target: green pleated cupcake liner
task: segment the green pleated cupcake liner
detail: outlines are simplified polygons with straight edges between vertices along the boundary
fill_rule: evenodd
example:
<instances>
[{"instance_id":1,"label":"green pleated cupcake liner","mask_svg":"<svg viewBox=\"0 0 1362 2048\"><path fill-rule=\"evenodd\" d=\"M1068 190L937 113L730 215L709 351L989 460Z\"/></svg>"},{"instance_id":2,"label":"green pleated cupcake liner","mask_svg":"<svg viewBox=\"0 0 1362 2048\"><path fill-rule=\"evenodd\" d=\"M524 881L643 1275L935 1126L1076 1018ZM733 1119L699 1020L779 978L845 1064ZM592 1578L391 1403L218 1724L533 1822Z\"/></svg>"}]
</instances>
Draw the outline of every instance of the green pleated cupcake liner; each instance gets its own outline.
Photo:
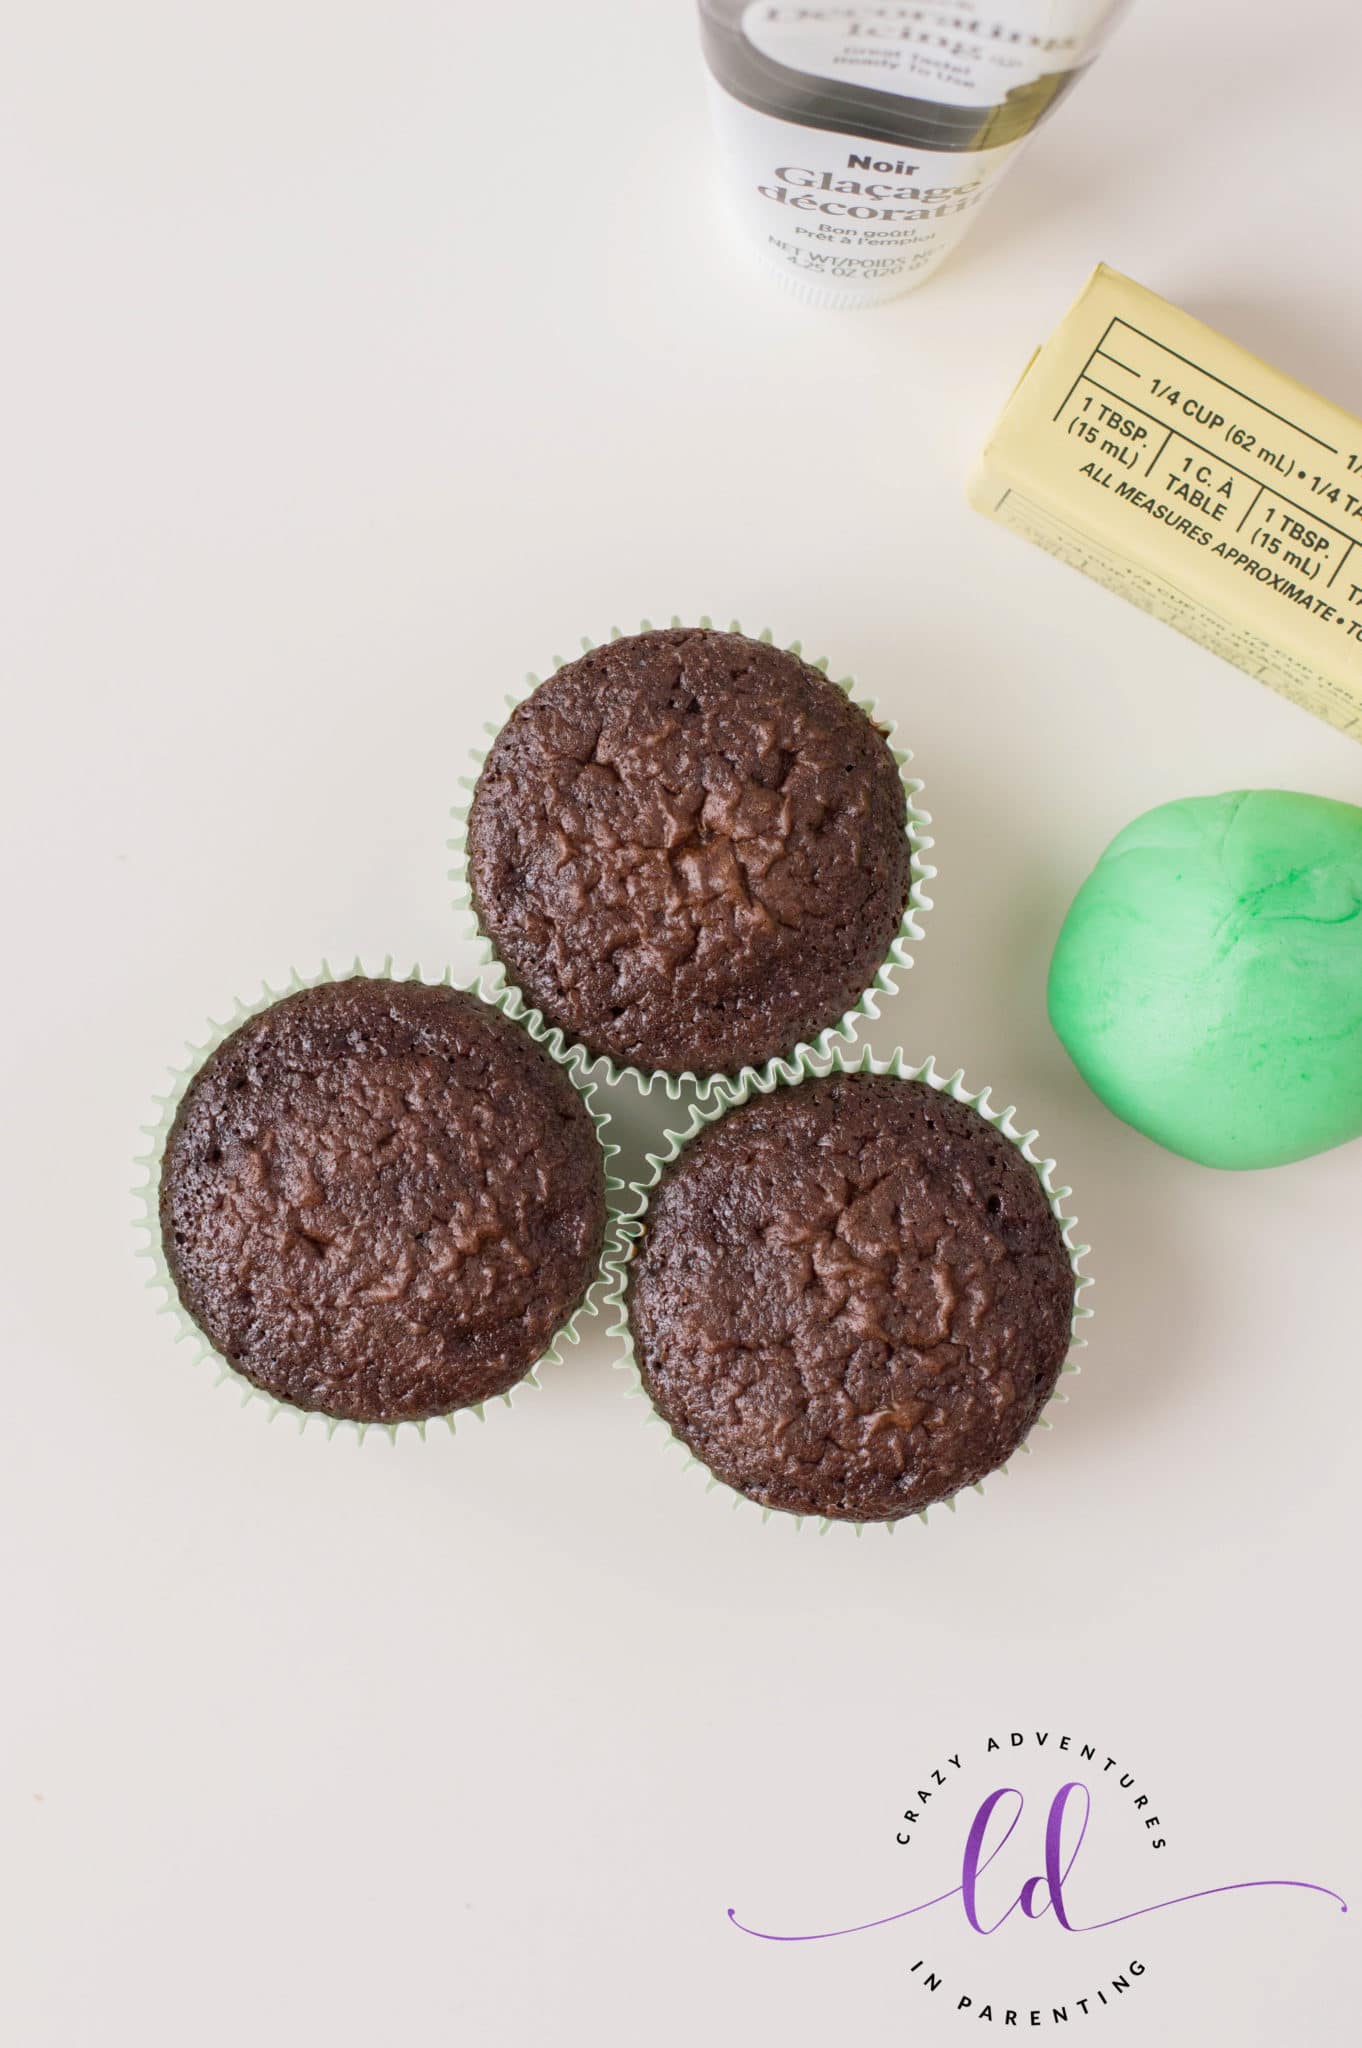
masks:
<instances>
[{"instance_id":1,"label":"green pleated cupcake liner","mask_svg":"<svg viewBox=\"0 0 1362 2048\"><path fill-rule=\"evenodd\" d=\"M612 1087L627 1075L645 1096L659 1085L673 1102L689 1087L704 1101L724 1087L739 1085L773 1072L782 1057L829 1057L837 1043L855 1043L862 1021L879 1019L878 999L897 991L897 975L913 966L912 946L925 937L921 920L934 907L925 887L938 872L925 858L935 843L928 833L932 817L916 802L925 785L910 773L912 752L895 744L896 723L882 717L874 700L857 695L854 677L830 678L886 737L905 792L906 835L910 843L910 892L898 931L872 981L853 1006L812 1041L758 1067L746 1066L735 1076L686 1072L679 1074L617 1063L607 1054L593 1054L580 1041L551 1027L512 981L478 918L469 882L467 836L469 815L478 777L505 720L484 724L486 743L473 751L469 772L457 780L464 797L452 808L453 832L448 844L454 860L450 870L459 938L476 948L478 990L541 1039L552 1032L580 1053L591 1077ZM505 694L504 703L508 715L541 685L542 678L530 672L518 690ZM606 643L583 636L579 648L583 655ZM808 664L827 676L829 660L822 656ZM555 657L550 674L580 657ZM786 650L805 660L801 642L793 641ZM770 628L754 637L773 645ZM653 632L653 622L643 619L637 631ZM732 620L726 630L742 634L741 622ZM611 627L609 641L624 637L619 627ZM700 628L712 629L712 618L701 616ZM669 626L680 629L684 622L673 614Z\"/></svg>"},{"instance_id":2,"label":"green pleated cupcake liner","mask_svg":"<svg viewBox=\"0 0 1362 2048\"><path fill-rule=\"evenodd\" d=\"M621 1344L615 1367L628 1377L627 1397L640 1399L647 1405L647 1422L663 1431L666 1449L680 1452L684 1469L704 1473L706 1491L727 1493L732 1507L753 1509L765 1523L775 1517L801 1528L807 1520L815 1522L821 1535L836 1527L862 1535L867 1528L881 1527L893 1536L899 1522L864 1523L794 1514L761 1506L714 1476L676 1435L651 1403L638 1366L628 1312L629 1268L644 1230L652 1192L688 1143L701 1131L753 1096L831 1073L866 1073L922 1082L972 1108L1014 1146L1035 1170L1060 1229L1076 1284L1070 1346L1056 1388L1018 1450L1029 1454L1034 1431L1054 1427L1050 1411L1068 1400L1062 1389L1064 1378L1081 1370L1075 1354L1087 1345L1080 1328L1094 1313L1080 1299L1093 1282L1079 1267L1091 1248L1075 1241L1077 1219L1063 1212L1072 1189L1056 1184L1056 1161L1039 1156L1034 1147L1039 1132L1018 1129L1015 1106L994 1108L989 1087L970 1091L960 1070L947 1077L938 1072L933 1058L910 1065L901 1049L881 1060L866 1046L851 1056L838 1050L820 1055L806 1048L735 1079L720 1079L711 1097L693 1106L686 1126L663 1133L663 1150L647 1155L648 1174L630 1185L631 1202L621 1208L606 1259L609 1279L601 1307L616 1316L607 1333ZM901 1520L925 1521L935 1509L954 1511L961 1492L983 1493L985 1484L1007 1473L1011 1459L980 1482Z\"/></svg>"},{"instance_id":3,"label":"green pleated cupcake liner","mask_svg":"<svg viewBox=\"0 0 1362 2048\"><path fill-rule=\"evenodd\" d=\"M539 1372L563 1361L566 1351L580 1342L584 1326L597 1316L609 1275L606 1260L612 1242L624 1183L609 1170L620 1148L606 1136L610 1115L595 1106L596 1086L583 1077L580 1053L563 1046L561 1033L533 1033L586 1101L601 1146L608 1208L606 1239L596 1273L583 1299L530 1370L506 1392L487 1401L432 1418L390 1423L355 1422L282 1402L249 1380L221 1355L183 1308L164 1255L159 1218L160 1171L166 1141L186 1090L211 1054L244 1023L302 989L358 976L457 987L449 971L426 977L419 967L394 977L392 957L371 977L358 957L351 967L336 973L326 961L311 976L292 971L285 986L275 989L264 983L260 996L249 1001L239 999L225 1022L210 1021L204 1039L186 1045L187 1060L173 1068L169 1091L153 1098L157 1111L154 1121L141 1127L148 1143L135 1162L146 1177L131 1191L143 1212L133 1227L147 1238L137 1249L150 1268L145 1285L162 1296L160 1311L176 1325L176 1342L191 1345L195 1364L215 1367L218 1384L238 1389L243 1405L261 1403L272 1422L280 1413L294 1418L302 1432L312 1422L320 1422L328 1439L344 1431L362 1441L369 1435L384 1435L394 1444L402 1431L424 1438L431 1424L442 1424L453 1434L460 1420L485 1420L487 1409L497 1405L510 1407L517 1396L540 1387ZM508 1005L482 995L491 1007L513 1016Z\"/></svg>"}]
</instances>

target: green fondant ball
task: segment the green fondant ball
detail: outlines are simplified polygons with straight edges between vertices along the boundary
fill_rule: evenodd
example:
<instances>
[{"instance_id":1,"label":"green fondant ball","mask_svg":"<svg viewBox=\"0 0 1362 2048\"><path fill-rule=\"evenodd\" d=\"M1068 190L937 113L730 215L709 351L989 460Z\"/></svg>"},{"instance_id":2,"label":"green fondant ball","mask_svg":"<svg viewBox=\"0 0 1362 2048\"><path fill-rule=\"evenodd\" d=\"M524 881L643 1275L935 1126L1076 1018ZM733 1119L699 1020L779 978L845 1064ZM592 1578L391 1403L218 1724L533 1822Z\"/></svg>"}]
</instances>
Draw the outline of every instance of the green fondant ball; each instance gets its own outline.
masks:
<instances>
[{"instance_id":1,"label":"green fondant ball","mask_svg":"<svg viewBox=\"0 0 1362 2048\"><path fill-rule=\"evenodd\" d=\"M1362 810L1348 803L1267 789L1172 802L1140 816L1108 846L1069 910L1052 958L1048 995L1051 1023L1086 1081L1115 1114L1172 1151L1213 1167L1254 1168L1296 1161L1362 1135Z\"/></svg>"}]
</instances>

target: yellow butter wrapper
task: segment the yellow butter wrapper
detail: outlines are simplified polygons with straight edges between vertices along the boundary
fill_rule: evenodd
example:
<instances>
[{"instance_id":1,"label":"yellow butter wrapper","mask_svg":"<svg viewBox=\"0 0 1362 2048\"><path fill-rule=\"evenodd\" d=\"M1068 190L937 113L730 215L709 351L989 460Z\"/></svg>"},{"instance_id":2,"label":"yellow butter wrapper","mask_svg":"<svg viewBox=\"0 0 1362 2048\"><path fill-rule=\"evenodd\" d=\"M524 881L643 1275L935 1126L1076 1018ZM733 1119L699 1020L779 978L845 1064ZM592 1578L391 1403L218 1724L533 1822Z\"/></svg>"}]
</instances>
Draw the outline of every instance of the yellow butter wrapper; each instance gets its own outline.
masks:
<instances>
[{"instance_id":1,"label":"yellow butter wrapper","mask_svg":"<svg viewBox=\"0 0 1362 2048\"><path fill-rule=\"evenodd\" d=\"M1100 265L1058 330L1032 359L987 446L969 495L976 508L1089 575L1355 738L1362 739L1362 423L1133 281Z\"/></svg>"}]
</instances>

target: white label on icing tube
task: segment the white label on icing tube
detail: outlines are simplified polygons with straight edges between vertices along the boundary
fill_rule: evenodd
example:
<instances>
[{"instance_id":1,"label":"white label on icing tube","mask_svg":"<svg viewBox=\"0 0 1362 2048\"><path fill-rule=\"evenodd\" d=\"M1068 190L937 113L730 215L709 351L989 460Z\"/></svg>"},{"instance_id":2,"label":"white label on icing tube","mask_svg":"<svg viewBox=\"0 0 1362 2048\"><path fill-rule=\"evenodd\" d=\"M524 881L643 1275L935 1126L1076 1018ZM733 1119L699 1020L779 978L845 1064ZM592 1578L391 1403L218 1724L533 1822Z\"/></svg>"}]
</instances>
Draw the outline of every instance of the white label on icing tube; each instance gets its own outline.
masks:
<instances>
[{"instance_id":1,"label":"white label on icing tube","mask_svg":"<svg viewBox=\"0 0 1362 2048\"><path fill-rule=\"evenodd\" d=\"M731 202L760 253L819 297L865 303L894 296L942 261L969 228L974 213L1022 146L1020 142L985 151L886 153L886 145L777 120L732 99L711 80L713 109Z\"/></svg>"},{"instance_id":2,"label":"white label on icing tube","mask_svg":"<svg viewBox=\"0 0 1362 2048\"><path fill-rule=\"evenodd\" d=\"M785 4L785 0L750 0L742 16L742 31L756 50L784 65L820 78L923 99L986 108L1001 104L1010 92L1052 73L1072 71L1087 60L1113 12L1109 0L1003 0L979 9L927 0L922 4Z\"/></svg>"},{"instance_id":3,"label":"white label on icing tube","mask_svg":"<svg viewBox=\"0 0 1362 2048\"><path fill-rule=\"evenodd\" d=\"M950 0L849 0L840 5L791 0L700 0L710 66L711 104L730 202L758 253L807 297L828 304L870 304L895 296L928 276L963 237L980 205L1066 86L1094 55L1129 0L985 0L979 12Z\"/></svg>"}]
</instances>

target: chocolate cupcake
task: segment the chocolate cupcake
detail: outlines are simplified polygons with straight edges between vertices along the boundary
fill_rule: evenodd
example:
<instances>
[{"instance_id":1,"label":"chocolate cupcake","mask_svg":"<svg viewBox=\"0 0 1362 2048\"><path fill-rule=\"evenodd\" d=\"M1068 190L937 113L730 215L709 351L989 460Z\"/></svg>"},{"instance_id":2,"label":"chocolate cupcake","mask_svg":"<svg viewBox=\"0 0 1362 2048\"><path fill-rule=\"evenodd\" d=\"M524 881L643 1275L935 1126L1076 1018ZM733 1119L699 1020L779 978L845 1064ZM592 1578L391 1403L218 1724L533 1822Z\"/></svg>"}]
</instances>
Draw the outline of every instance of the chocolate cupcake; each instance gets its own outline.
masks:
<instances>
[{"instance_id":1,"label":"chocolate cupcake","mask_svg":"<svg viewBox=\"0 0 1362 2048\"><path fill-rule=\"evenodd\" d=\"M168 1133L159 1174L159 1217L165 1261L181 1304L215 1349L239 1374L279 1402L361 1424L419 1421L487 1401L527 1375L584 1298L597 1270L606 1224L604 1160L589 1107L562 1067L496 1010L451 987L359 977L305 987L249 1019L219 1045L188 1084Z\"/></svg>"},{"instance_id":2,"label":"chocolate cupcake","mask_svg":"<svg viewBox=\"0 0 1362 2048\"><path fill-rule=\"evenodd\" d=\"M670 1075L731 1073L812 1040L845 1020L895 950L914 882L905 785L885 734L843 690L794 652L733 632L675 627L612 640L560 669L516 707L490 749L477 781L467 823L468 890L480 927L512 980L548 1022L614 1062Z\"/></svg>"},{"instance_id":3,"label":"chocolate cupcake","mask_svg":"<svg viewBox=\"0 0 1362 2048\"><path fill-rule=\"evenodd\" d=\"M1040 1174L1014 1142L981 1112L919 1079L840 1070L746 1100L686 1142L653 1191L628 1277L628 1322L644 1387L671 1430L718 1479L761 1507L833 1520L890 1521L927 1509L1006 1463L1049 1400L1070 1348L1075 1305L1074 1257Z\"/></svg>"}]
</instances>

